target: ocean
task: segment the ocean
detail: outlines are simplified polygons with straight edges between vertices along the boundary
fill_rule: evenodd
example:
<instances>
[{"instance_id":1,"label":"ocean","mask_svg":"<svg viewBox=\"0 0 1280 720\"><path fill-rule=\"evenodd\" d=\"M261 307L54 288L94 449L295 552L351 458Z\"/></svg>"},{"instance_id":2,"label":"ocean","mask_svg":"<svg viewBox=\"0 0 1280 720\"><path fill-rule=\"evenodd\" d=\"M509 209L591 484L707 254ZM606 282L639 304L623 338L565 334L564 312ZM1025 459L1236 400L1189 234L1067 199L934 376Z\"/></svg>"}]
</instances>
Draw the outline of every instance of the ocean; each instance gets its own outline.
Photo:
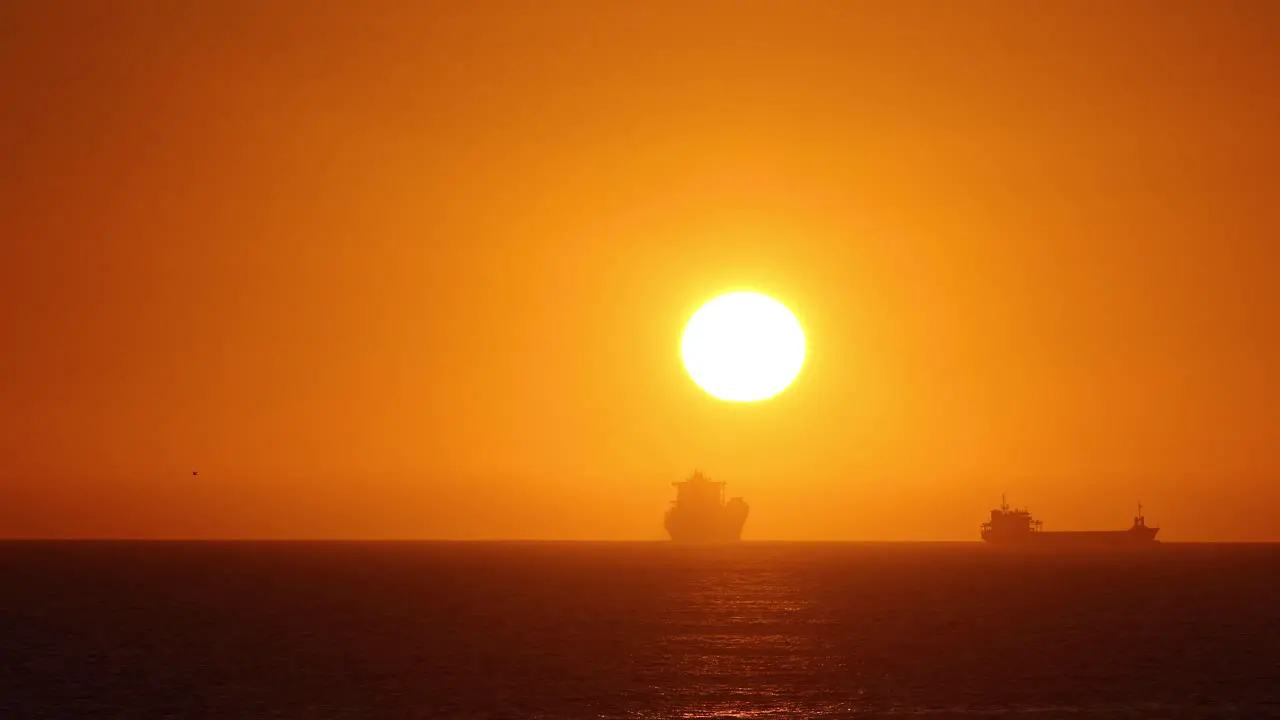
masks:
<instances>
[{"instance_id":1,"label":"ocean","mask_svg":"<svg viewBox=\"0 0 1280 720\"><path fill-rule=\"evenodd\" d=\"M666 543L0 542L0 718L438 719L878 718L1280 718L1280 545L1171 545L1129 552L1026 553L970 544L835 544L746 542L725 546L683 547Z\"/></svg>"}]
</instances>

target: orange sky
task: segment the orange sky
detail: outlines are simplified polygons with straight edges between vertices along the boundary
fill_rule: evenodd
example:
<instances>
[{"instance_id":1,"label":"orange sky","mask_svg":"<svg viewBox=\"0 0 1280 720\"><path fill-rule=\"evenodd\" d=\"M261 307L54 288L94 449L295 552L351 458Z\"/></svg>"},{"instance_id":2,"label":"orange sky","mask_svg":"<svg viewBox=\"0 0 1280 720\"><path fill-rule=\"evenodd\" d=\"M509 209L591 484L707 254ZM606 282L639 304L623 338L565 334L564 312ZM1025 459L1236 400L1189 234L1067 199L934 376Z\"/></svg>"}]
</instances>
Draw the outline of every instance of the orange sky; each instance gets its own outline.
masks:
<instances>
[{"instance_id":1,"label":"orange sky","mask_svg":"<svg viewBox=\"0 0 1280 720\"><path fill-rule=\"evenodd\" d=\"M752 504L747 539L970 539L1003 490L1054 527L1126 527L1140 498L1169 540L1280 539L1280 245L1278 4L1262 2L933 2L625 2L495 0L467 3L309 1L11 0L0 8L0 536L660 538L671 482L699 466ZM690 383L679 363L679 333L690 312L721 289L769 291L796 311L810 336L809 361L797 384L773 401L751 407L715 402Z\"/></svg>"}]
</instances>

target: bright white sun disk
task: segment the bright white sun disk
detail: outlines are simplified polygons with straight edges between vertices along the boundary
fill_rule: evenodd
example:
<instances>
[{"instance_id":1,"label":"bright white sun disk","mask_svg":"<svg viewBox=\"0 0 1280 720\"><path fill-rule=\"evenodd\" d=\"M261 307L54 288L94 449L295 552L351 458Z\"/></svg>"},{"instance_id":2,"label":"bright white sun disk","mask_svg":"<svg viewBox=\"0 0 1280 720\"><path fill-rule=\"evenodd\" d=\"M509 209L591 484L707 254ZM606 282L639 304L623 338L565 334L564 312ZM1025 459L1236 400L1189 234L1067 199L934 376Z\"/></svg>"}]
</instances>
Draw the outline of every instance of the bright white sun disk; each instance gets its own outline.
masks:
<instances>
[{"instance_id":1,"label":"bright white sun disk","mask_svg":"<svg viewBox=\"0 0 1280 720\"><path fill-rule=\"evenodd\" d=\"M681 349L684 364L694 382L714 397L725 401L748 402L770 399L790 385L802 368L806 352L805 335L796 317L781 303L763 294L751 292L739 292L720 296L707 303L692 316L683 334Z\"/></svg>"}]
</instances>

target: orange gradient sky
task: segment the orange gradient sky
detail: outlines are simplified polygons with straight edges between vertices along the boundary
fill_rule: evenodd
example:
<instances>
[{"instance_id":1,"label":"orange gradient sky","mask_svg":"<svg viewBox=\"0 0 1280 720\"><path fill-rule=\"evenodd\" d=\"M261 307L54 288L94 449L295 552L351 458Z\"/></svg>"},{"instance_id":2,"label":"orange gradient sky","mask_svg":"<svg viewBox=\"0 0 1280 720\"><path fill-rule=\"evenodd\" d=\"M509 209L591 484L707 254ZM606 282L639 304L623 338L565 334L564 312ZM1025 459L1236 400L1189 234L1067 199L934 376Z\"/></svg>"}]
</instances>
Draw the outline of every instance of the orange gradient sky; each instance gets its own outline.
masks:
<instances>
[{"instance_id":1,"label":"orange gradient sky","mask_svg":"<svg viewBox=\"0 0 1280 720\"><path fill-rule=\"evenodd\" d=\"M698 466L751 502L747 539L972 539L1003 491L1054 527L1127 527L1138 499L1169 540L1280 540L1280 185L1279 3L1209 1L547 2L291 1L11 0L0 9L0 536L660 538L672 482ZM785 302L805 324L810 353L797 383L768 404L716 402L692 384L679 363L679 334L690 313L720 290L759 289Z\"/></svg>"}]
</instances>

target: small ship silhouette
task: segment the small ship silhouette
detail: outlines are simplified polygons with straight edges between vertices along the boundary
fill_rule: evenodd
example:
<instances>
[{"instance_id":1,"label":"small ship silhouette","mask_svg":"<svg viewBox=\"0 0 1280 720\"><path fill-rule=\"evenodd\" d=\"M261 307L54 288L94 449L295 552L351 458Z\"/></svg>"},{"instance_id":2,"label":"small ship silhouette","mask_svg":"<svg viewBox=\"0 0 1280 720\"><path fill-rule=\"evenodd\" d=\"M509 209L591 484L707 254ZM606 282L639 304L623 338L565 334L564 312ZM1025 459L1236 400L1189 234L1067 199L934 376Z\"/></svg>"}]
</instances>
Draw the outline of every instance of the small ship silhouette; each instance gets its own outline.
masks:
<instances>
[{"instance_id":1,"label":"small ship silhouette","mask_svg":"<svg viewBox=\"0 0 1280 720\"><path fill-rule=\"evenodd\" d=\"M990 511L990 520L981 525L981 539L993 544L1039 546L1080 545L1141 545L1158 543L1155 537L1160 527L1147 527L1140 503L1132 526L1126 530L1100 531L1043 531L1041 521L1033 519L1028 509L1011 509L1002 495L1001 507Z\"/></svg>"},{"instance_id":2,"label":"small ship silhouette","mask_svg":"<svg viewBox=\"0 0 1280 720\"><path fill-rule=\"evenodd\" d=\"M725 482L710 480L697 470L686 480L671 483L677 490L677 496L665 517L665 528L674 542L707 542L739 540L749 512L748 507L742 497L732 497L726 503L724 494Z\"/></svg>"}]
</instances>

